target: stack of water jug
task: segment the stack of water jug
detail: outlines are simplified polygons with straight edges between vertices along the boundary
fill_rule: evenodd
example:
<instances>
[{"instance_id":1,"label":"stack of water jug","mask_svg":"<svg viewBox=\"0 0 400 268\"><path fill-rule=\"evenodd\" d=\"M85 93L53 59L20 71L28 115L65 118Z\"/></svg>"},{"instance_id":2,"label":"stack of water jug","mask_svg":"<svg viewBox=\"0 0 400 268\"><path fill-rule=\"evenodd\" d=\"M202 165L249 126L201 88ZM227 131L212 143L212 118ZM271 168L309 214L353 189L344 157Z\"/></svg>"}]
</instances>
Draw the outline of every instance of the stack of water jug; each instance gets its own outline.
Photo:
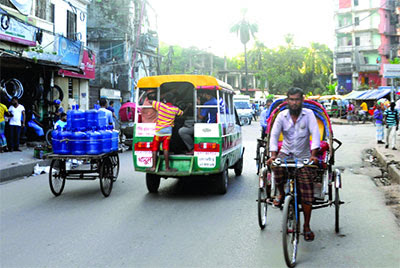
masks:
<instances>
[{"instance_id":1,"label":"stack of water jug","mask_svg":"<svg viewBox=\"0 0 400 268\"><path fill-rule=\"evenodd\" d=\"M52 132L52 145L54 154L73 155L95 155L119 150L118 149L118 138L119 134L111 125L107 125L106 114L104 111L99 110L99 106L95 105L94 109L85 111L79 110L79 105L75 105L67 113L67 123L66 128L62 129L59 127Z\"/></svg>"}]
</instances>

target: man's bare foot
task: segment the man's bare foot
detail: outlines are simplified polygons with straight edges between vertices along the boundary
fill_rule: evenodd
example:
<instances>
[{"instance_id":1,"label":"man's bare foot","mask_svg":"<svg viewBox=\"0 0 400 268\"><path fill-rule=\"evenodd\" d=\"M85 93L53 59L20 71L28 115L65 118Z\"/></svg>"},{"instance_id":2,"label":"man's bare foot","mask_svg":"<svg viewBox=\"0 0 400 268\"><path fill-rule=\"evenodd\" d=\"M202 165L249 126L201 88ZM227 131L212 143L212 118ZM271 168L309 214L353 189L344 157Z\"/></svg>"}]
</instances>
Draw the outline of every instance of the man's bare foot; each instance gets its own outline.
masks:
<instances>
[{"instance_id":1,"label":"man's bare foot","mask_svg":"<svg viewBox=\"0 0 400 268\"><path fill-rule=\"evenodd\" d=\"M155 167L150 167L152 168L147 168L146 171L151 172L155 172Z\"/></svg>"},{"instance_id":2,"label":"man's bare foot","mask_svg":"<svg viewBox=\"0 0 400 268\"><path fill-rule=\"evenodd\" d=\"M167 172L175 172L179 171L175 168L169 168L164 170Z\"/></svg>"},{"instance_id":3,"label":"man's bare foot","mask_svg":"<svg viewBox=\"0 0 400 268\"><path fill-rule=\"evenodd\" d=\"M303 226L304 237L305 241L306 241L310 242L314 240L315 236L313 232L311 230L309 226Z\"/></svg>"}]
</instances>

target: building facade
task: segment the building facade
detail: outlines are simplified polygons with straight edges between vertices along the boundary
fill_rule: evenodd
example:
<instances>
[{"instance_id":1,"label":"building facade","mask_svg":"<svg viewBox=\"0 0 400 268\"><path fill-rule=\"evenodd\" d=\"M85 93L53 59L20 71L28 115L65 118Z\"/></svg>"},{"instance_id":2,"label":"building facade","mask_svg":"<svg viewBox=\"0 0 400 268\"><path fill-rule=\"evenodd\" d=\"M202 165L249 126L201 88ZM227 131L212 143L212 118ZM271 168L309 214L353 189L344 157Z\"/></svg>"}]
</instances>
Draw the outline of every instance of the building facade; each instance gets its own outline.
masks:
<instances>
[{"instance_id":1,"label":"building facade","mask_svg":"<svg viewBox=\"0 0 400 268\"><path fill-rule=\"evenodd\" d=\"M135 86L141 77L160 74L158 49L159 44L155 20L155 13L146 1L138 0L121 0L117 8L114 1L94 1L89 7L88 36L89 47L95 51L98 56L98 63L96 66L96 79L90 82L90 104L103 97L114 101L114 106L117 115L121 102L130 101L134 99Z\"/></svg>"},{"instance_id":2,"label":"building facade","mask_svg":"<svg viewBox=\"0 0 400 268\"><path fill-rule=\"evenodd\" d=\"M334 62L334 72L338 81L338 94L344 94L362 88L375 88L388 85L389 81L382 77L383 71L383 64L388 63L392 59L398 56L399 37L396 28L398 24L398 18L395 7L399 5L399 1L389 0L334 0L335 39Z\"/></svg>"},{"instance_id":3,"label":"building facade","mask_svg":"<svg viewBox=\"0 0 400 268\"><path fill-rule=\"evenodd\" d=\"M65 110L77 103L83 109L88 109L88 96L89 80L94 78L95 56L93 52L87 49L86 42L87 6L91 0L33 0L29 1L0 0L1 23L0 34L0 77L2 89L2 102L7 103L8 99L18 90L23 89L23 93L20 97L20 101L27 109L35 109L41 116L40 120L46 119L52 109L54 99L60 99ZM19 81L15 87L15 80Z\"/></svg>"}]
</instances>

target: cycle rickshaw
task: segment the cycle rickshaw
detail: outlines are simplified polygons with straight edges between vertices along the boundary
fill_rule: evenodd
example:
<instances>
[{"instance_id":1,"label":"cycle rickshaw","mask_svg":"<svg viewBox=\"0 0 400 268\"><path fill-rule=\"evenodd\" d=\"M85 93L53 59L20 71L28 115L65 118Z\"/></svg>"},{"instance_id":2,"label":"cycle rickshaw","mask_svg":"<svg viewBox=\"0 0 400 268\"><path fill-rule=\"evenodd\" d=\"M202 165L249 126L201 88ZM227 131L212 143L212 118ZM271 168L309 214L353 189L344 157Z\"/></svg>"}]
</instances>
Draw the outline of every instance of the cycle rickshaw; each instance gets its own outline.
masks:
<instances>
[{"instance_id":1,"label":"cycle rickshaw","mask_svg":"<svg viewBox=\"0 0 400 268\"><path fill-rule=\"evenodd\" d=\"M282 225L283 245L285 260L288 267L294 267L296 263L297 246L299 241L300 232L300 213L302 210L297 201L297 196L296 169L307 166L315 168L317 176L313 179L314 189L314 201L312 205L312 210L331 206L335 206L335 232L339 233L339 209L342 202L339 196L339 190L342 186L341 174L338 169L334 169L335 155L335 151L340 147L342 143L333 137L333 133L330 120L324 107L320 104L311 100L304 100L303 107L313 111L318 123L321 141L319 153L318 152L319 163L308 163L307 160L296 161L284 159L277 159L271 167L280 166L285 168L287 176L286 193L283 209L283 220ZM260 228L265 229L267 218L267 209L277 193L275 186L273 173L270 167L265 164L270 156L269 147L272 126L279 113L288 108L287 103L283 98L274 102L268 111L266 136L264 140L258 140L257 147L257 172L259 176L258 207L258 219ZM283 137L281 133L279 140L279 150L282 143Z\"/></svg>"}]
</instances>

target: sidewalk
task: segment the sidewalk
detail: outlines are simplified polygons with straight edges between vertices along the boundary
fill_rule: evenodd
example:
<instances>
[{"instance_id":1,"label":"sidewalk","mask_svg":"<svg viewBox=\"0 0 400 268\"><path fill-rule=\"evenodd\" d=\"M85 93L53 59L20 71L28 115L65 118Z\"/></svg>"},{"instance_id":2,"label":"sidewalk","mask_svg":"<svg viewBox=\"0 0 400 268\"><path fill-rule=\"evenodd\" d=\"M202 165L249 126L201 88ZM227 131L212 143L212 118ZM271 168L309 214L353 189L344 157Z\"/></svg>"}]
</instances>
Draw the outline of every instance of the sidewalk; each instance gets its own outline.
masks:
<instances>
[{"instance_id":1,"label":"sidewalk","mask_svg":"<svg viewBox=\"0 0 400 268\"><path fill-rule=\"evenodd\" d=\"M400 137L397 133L396 139L397 138L396 142L398 150L386 149L384 144L377 144L374 149L375 151L375 155L379 161L382 166L387 168L388 176L391 180L391 181L395 183L400 184L400 147Z\"/></svg>"},{"instance_id":2,"label":"sidewalk","mask_svg":"<svg viewBox=\"0 0 400 268\"><path fill-rule=\"evenodd\" d=\"M374 151L375 156L377 157L380 163L383 167L387 168L388 175L391 180L395 183L400 184L400 137L398 133L396 133L396 138L397 150L393 150L390 148L386 149L384 144L375 144ZM331 118L332 124L343 125L349 125L349 122L345 119ZM371 124L371 122L367 122L364 124ZM361 123L355 123L356 125Z\"/></svg>"},{"instance_id":3,"label":"sidewalk","mask_svg":"<svg viewBox=\"0 0 400 268\"><path fill-rule=\"evenodd\" d=\"M0 182L2 182L14 179L20 177L32 175L34 167L37 163L41 166L50 166L50 160L45 160L37 159L33 157L34 153L34 148L32 147L20 146L22 152L9 152L0 154Z\"/></svg>"}]
</instances>

